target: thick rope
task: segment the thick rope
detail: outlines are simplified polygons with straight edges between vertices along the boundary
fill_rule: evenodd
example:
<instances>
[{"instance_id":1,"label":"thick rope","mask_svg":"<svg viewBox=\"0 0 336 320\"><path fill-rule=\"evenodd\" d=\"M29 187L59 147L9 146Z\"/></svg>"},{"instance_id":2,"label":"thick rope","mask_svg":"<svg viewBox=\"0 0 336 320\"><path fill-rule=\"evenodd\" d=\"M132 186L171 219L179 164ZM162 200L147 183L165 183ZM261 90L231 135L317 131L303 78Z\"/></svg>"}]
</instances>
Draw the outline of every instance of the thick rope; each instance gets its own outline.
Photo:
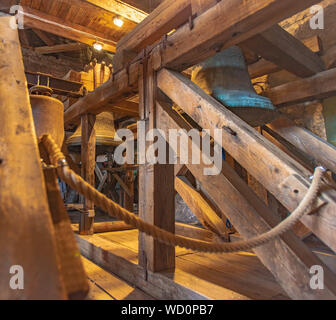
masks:
<instances>
[{"instance_id":1,"label":"thick rope","mask_svg":"<svg viewBox=\"0 0 336 320\"><path fill-rule=\"evenodd\" d=\"M242 251L246 251L263 245L275 239L288 231L307 213L312 211L313 202L317 198L325 170L320 167L316 168L312 183L306 195L298 207L286 220L282 221L279 225L267 232L247 240L233 243L211 243L176 235L146 222L106 197L85 181L68 167L64 156L57 145L49 135L44 135L41 140L45 146L51 159L51 163L57 168L57 172L60 178L72 188L84 196L110 215L121 220L148 235L167 245L176 246L201 252L220 253L226 253Z\"/></svg>"}]
</instances>

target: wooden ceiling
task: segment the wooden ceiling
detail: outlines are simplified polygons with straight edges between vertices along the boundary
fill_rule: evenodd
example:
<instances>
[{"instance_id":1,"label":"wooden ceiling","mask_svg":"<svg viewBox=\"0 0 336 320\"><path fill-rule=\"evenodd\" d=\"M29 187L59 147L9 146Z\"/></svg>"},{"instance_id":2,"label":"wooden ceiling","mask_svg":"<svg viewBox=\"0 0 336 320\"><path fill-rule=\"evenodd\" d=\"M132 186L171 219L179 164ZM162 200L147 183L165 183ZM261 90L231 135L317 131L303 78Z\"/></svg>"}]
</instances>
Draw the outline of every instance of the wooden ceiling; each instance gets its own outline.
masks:
<instances>
[{"instance_id":1,"label":"wooden ceiling","mask_svg":"<svg viewBox=\"0 0 336 320\"><path fill-rule=\"evenodd\" d=\"M116 43L146 17L148 13L155 9L163 0L128 0L124 1L114 0L2 0L0 6L0 10L8 11L11 6L15 4L19 4L23 7L25 15L25 29L40 30L36 32L42 41L39 45L45 45L50 46L66 42L64 38L91 45L96 41L100 42L104 44L104 49L111 52L115 52ZM113 22L114 17L120 17L124 22L122 27L116 26ZM52 38L48 33L61 37L59 42L58 40L49 42L47 38ZM27 42L23 45L27 47L32 46L36 46L36 41L30 44L29 37Z\"/></svg>"}]
</instances>

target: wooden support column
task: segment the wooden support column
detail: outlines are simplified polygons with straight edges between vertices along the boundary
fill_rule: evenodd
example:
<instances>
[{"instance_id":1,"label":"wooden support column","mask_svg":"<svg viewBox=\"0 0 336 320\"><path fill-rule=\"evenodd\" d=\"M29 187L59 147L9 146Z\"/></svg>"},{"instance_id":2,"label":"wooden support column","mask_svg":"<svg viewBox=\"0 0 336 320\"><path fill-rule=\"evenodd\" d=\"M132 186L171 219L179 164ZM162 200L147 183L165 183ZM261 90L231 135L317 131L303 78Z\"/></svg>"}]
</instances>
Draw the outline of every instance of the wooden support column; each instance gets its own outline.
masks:
<instances>
[{"instance_id":1,"label":"wooden support column","mask_svg":"<svg viewBox=\"0 0 336 320\"><path fill-rule=\"evenodd\" d=\"M134 208L133 206L134 204L134 175L133 170L126 170L125 175L125 182L130 192L130 194L129 194L126 192L124 192L124 207L128 210L132 212L133 212ZM126 165L126 167L129 166L131 165Z\"/></svg>"},{"instance_id":2,"label":"wooden support column","mask_svg":"<svg viewBox=\"0 0 336 320\"><path fill-rule=\"evenodd\" d=\"M13 30L10 26L10 17L0 17L0 117L1 121L0 134L0 243L1 250L0 269L0 300L55 299L66 299L66 292L62 277L55 238L55 233L48 204L46 189L43 177L38 150L37 142L24 71L21 49L17 30ZM9 285L11 266L22 266L24 273L24 288L20 290L12 290Z\"/></svg>"},{"instance_id":3,"label":"wooden support column","mask_svg":"<svg viewBox=\"0 0 336 320\"><path fill-rule=\"evenodd\" d=\"M81 172L83 179L89 183L94 186L95 182L94 168L95 168L96 141L94 124L95 125L96 116L91 114L84 114L81 118L81 124L82 128L81 137L81 161L82 163ZM94 204L90 201L84 198L84 213L81 213L79 227L80 234L84 234L86 235L93 234L94 212Z\"/></svg>"},{"instance_id":4,"label":"wooden support column","mask_svg":"<svg viewBox=\"0 0 336 320\"><path fill-rule=\"evenodd\" d=\"M174 179L174 165L149 164L140 164L139 179L139 216L146 221L152 224L174 233L175 231L175 202ZM153 238L140 233L139 238L139 264L146 269L155 272L171 269L175 268L175 248L170 246L165 245ZM141 119L145 124L145 133L157 127L156 118L156 74L152 68L151 59L141 67L139 84L140 104L140 113ZM143 142L144 137L138 136L138 153L144 153L148 147Z\"/></svg>"}]
</instances>

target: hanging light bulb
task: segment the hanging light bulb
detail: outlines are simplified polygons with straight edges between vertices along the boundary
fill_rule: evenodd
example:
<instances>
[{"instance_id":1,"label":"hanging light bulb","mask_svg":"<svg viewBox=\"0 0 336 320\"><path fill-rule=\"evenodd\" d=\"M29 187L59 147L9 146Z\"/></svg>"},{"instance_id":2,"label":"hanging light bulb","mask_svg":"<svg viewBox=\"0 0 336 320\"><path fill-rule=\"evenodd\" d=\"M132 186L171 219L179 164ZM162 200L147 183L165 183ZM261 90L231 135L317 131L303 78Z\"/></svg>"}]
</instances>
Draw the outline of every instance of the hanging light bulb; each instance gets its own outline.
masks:
<instances>
[{"instance_id":1,"label":"hanging light bulb","mask_svg":"<svg viewBox=\"0 0 336 320\"><path fill-rule=\"evenodd\" d=\"M113 20L113 22L116 26L121 27L123 26L124 22L123 20L118 17L115 17Z\"/></svg>"},{"instance_id":2,"label":"hanging light bulb","mask_svg":"<svg viewBox=\"0 0 336 320\"><path fill-rule=\"evenodd\" d=\"M104 46L100 43L96 42L93 44L93 48L98 51L101 51L103 47Z\"/></svg>"}]
</instances>

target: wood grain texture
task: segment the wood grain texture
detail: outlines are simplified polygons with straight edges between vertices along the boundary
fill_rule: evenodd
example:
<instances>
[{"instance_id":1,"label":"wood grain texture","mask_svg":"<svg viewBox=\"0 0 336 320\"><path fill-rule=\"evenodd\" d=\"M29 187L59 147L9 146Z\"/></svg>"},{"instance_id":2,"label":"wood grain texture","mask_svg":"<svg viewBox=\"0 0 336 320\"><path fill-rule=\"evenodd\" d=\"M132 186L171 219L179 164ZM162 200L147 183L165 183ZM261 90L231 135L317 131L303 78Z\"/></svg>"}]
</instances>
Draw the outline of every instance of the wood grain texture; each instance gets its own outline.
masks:
<instances>
[{"instance_id":1,"label":"wood grain texture","mask_svg":"<svg viewBox=\"0 0 336 320\"><path fill-rule=\"evenodd\" d=\"M82 164L81 169L82 177L85 181L94 186L95 184L95 174L94 172L96 156L96 139L95 124L96 116L91 114L86 114L82 116L81 127L82 128L81 135L81 162ZM81 234L93 234L93 228L94 218L88 216L88 213L82 213L81 217L79 230ZM84 198L84 211L90 212L94 211L94 204L90 201Z\"/></svg>"},{"instance_id":2,"label":"wood grain texture","mask_svg":"<svg viewBox=\"0 0 336 320\"><path fill-rule=\"evenodd\" d=\"M200 165L187 165L188 168L200 183L211 199L228 218L238 231L246 239L267 231L272 228L281 221L248 186L229 165L223 162L222 174L215 176L210 176L204 175L203 170L206 166L202 164ZM318 298L315 294L320 295L309 287L310 276L309 271L311 266L316 263L322 263L321 261L317 262L316 257L312 253L291 231L276 240L256 249L256 253L263 263L272 273L290 297L297 299L304 299L310 297ZM171 110L169 105L165 105L161 101L156 104L161 107L159 114L161 118L160 123L160 127L167 135L170 128L178 129L182 128L188 131L191 127L186 125L184 120ZM336 291L336 280L334 275L326 268L328 273L330 288L329 299L333 299ZM276 255L272 255L271 252L276 252Z\"/></svg>"},{"instance_id":3,"label":"wood grain texture","mask_svg":"<svg viewBox=\"0 0 336 320\"><path fill-rule=\"evenodd\" d=\"M331 97L336 95L336 68L335 68L320 73L312 77L295 81L281 85L277 87L265 91L264 95L271 99L272 103L279 108L284 107L290 105Z\"/></svg>"},{"instance_id":4,"label":"wood grain texture","mask_svg":"<svg viewBox=\"0 0 336 320\"><path fill-rule=\"evenodd\" d=\"M147 222L160 227L173 233L175 232L175 204L174 175L174 165L168 164L151 164L147 163L140 165L139 176L139 216ZM153 238L140 233L139 240L139 261L140 265L154 272L175 268L175 248L164 244ZM156 128L156 106L155 102L156 98L156 75L152 67L150 59L147 66L144 69L143 76L139 78L140 86L144 89L140 91L140 112L141 118L145 123L145 129L146 133L150 130ZM144 146L139 146L139 152L146 152L149 143Z\"/></svg>"},{"instance_id":5,"label":"wood grain texture","mask_svg":"<svg viewBox=\"0 0 336 320\"><path fill-rule=\"evenodd\" d=\"M299 40L279 26L276 25L271 28L243 42L249 49L258 54L267 60L288 71L300 77L309 77L325 70L325 68L323 60Z\"/></svg>"},{"instance_id":6,"label":"wood grain texture","mask_svg":"<svg viewBox=\"0 0 336 320\"><path fill-rule=\"evenodd\" d=\"M214 128L222 128L222 145L234 158L290 211L295 210L308 190L312 173L264 138L259 133L190 81L182 75L176 72L163 69L158 73L158 85L161 90L185 111L202 128L210 129L213 133ZM320 203L329 202L320 209L320 215L305 215L301 221L332 249L336 251L336 236L334 223L336 211L335 190L327 187L319 199Z\"/></svg>"},{"instance_id":7,"label":"wood grain texture","mask_svg":"<svg viewBox=\"0 0 336 320\"><path fill-rule=\"evenodd\" d=\"M48 205L46 190L43 178L33 120L26 83L20 45L17 31L10 28L9 18L0 18L0 111L2 124L0 128L0 215L1 219L0 230L0 238L1 256L6 258L0 260L0 299L66 299L66 294L62 280L55 239L55 234ZM9 286L10 276L10 267L16 265L22 266L24 271L24 290L12 290Z\"/></svg>"}]
</instances>

